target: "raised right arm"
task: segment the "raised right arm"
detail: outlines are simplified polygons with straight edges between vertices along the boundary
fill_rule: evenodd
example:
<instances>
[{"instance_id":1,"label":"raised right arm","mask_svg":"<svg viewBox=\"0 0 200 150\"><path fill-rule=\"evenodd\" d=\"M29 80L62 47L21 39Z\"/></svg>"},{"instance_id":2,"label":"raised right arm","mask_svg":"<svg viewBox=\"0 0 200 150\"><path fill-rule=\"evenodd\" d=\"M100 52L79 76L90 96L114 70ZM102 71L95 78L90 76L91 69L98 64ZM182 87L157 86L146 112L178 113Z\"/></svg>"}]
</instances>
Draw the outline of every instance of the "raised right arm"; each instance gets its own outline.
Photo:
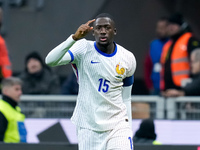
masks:
<instances>
[{"instance_id":1,"label":"raised right arm","mask_svg":"<svg viewBox=\"0 0 200 150\"><path fill-rule=\"evenodd\" d=\"M95 21L95 19L91 20L90 19L87 23L83 24L77 29L76 33L72 35L65 41L59 45L49 52L45 59L45 63L50 66L55 66L68 64L72 59L71 60L71 55L69 50L73 45L76 41L82 38L88 34L88 33L94 28L90 26L91 23Z\"/></svg>"},{"instance_id":2,"label":"raised right arm","mask_svg":"<svg viewBox=\"0 0 200 150\"><path fill-rule=\"evenodd\" d=\"M48 53L48 54L45 59L45 63L48 65L53 67L54 66L62 65L67 64L71 61L71 58L70 53L67 53L68 51L76 41L72 38L72 34L68 39L60 44Z\"/></svg>"}]
</instances>

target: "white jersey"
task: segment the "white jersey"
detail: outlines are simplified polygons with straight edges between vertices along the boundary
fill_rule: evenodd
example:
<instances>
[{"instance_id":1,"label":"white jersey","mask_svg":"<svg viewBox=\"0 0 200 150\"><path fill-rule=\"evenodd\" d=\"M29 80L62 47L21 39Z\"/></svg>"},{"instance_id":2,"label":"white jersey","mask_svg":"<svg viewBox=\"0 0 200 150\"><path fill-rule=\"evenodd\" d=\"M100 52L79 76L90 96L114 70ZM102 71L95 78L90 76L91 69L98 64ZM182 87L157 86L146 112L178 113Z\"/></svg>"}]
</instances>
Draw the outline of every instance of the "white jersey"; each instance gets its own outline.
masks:
<instances>
[{"instance_id":1,"label":"white jersey","mask_svg":"<svg viewBox=\"0 0 200 150\"><path fill-rule=\"evenodd\" d=\"M79 85L79 92L75 109L73 115L71 119L73 123L80 127L89 129L97 131L105 131L113 129L120 121L125 121L125 119L128 119L127 113L126 106L123 102L122 98L123 82L125 78L130 77L132 78L136 68L136 63L134 55L129 51L117 44L115 44L115 50L112 54L108 54L104 53L98 49L94 41L89 41L85 39L81 39L74 43L71 43L72 47L67 50L68 56L70 53L72 66L76 69L76 74L78 79ZM63 42L60 47L64 47L65 42Z\"/></svg>"},{"instance_id":2,"label":"white jersey","mask_svg":"<svg viewBox=\"0 0 200 150\"><path fill-rule=\"evenodd\" d=\"M79 92L76 106L72 117L72 121L78 126L90 129L99 131L103 131L113 129L120 120L125 120L125 118L128 118L125 104L123 102L122 97L123 79L132 76L135 70L136 63L133 54L125 49L119 45L116 46L114 53L110 54L106 54L100 51L97 47L95 42L83 39L76 42L70 49L71 55L73 59L72 62L77 66L75 66L79 84Z\"/></svg>"}]
</instances>

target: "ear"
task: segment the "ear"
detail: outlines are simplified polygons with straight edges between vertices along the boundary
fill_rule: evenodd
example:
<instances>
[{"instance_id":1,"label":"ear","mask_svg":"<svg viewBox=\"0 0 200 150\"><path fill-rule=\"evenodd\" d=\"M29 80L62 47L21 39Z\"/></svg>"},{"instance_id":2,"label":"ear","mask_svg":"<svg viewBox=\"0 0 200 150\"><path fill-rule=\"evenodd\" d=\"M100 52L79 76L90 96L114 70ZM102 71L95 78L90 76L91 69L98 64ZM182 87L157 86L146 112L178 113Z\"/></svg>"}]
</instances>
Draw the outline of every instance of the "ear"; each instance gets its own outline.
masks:
<instances>
[{"instance_id":1,"label":"ear","mask_svg":"<svg viewBox=\"0 0 200 150\"><path fill-rule=\"evenodd\" d=\"M8 91L8 89L9 88L5 87L2 89L2 93L6 95L7 95Z\"/></svg>"},{"instance_id":2,"label":"ear","mask_svg":"<svg viewBox=\"0 0 200 150\"><path fill-rule=\"evenodd\" d=\"M94 28L92 31L92 35L94 36Z\"/></svg>"},{"instance_id":3,"label":"ear","mask_svg":"<svg viewBox=\"0 0 200 150\"><path fill-rule=\"evenodd\" d=\"M117 29L115 27L114 31L114 35L118 34L117 33Z\"/></svg>"}]
</instances>

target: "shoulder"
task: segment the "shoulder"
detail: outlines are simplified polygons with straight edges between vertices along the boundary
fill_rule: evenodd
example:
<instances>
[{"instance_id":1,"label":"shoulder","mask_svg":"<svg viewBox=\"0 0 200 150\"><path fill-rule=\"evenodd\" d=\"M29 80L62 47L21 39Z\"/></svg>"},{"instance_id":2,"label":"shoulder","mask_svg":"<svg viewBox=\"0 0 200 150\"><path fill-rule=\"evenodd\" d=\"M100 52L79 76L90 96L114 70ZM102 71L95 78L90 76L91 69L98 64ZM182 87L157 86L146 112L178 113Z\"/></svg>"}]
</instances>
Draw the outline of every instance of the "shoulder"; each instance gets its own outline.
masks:
<instances>
[{"instance_id":1,"label":"shoulder","mask_svg":"<svg viewBox=\"0 0 200 150\"><path fill-rule=\"evenodd\" d=\"M118 44L115 45L117 45L117 49L120 53L124 53L123 54L128 56L132 58L134 57L134 54L133 53L122 46Z\"/></svg>"},{"instance_id":2,"label":"shoulder","mask_svg":"<svg viewBox=\"0 0 200 150\"><path fill-rule=\"evenodd\" d=\"M124 57L128 60L126 61L130 61L135 64L136 62L135 56L134 56L133 52L130 51L119 45L117 45L119 49L119 52L123 54L122 57L124 54Z\"/></svg>"},{"instance_id":3,"label":"shoulder","mask_svg":"<svg viewBox=\"0 0 200 150\"><path fill-rule=\"evenodd\" d=\"M151 41L150 44L152 45L157 44L161 42L159 39L155 39Z\"/></svg>"},{"instance_id":4,"label":"shoulder","mask_svg":"<svg viewBox=\"0 0 200 150\"><path fill-rule=\"evenodd\" d=\"M129 74L128 72L128 76L133 76L131 75L135 72L136 68L136 59L133 53L130 51L119 45L117 45L118 47L119 55L124 58L121 59L124 60L124 61L127 65L128 69Z\"/></svg>"},{"instance_id":5,"label":"shoulder","mask_svg":"<svg viewBox=\"0 0 200 150\"><path fill-rule=\"evenodd\" d=\"M84 38L77 40L76 43L86 43L88 41Z\"/></svg>"},{"instance_id":6,"label":"shoulder","mask_svg":"<svg viewBox=\"0 0 200 150\"><path fill-rule=\"evenodd\" d=\"M86 53L86 51L87 51L93 48L94 46L94 41L87 40L83 38L84 39L81 39L75 42L75 43L70 49L71 52L72 50L72 53L78 55L79 56Z\"/></svg>"},{"instance_id":7,"label":"shoulder","mask_svg":"<svg viewBox=\"0 0 200 150\"><path fill-rule=\"evenodd\" d=\"M85 46L90 45L94 43L94 41L92 41L88 40L84 38L82 39L81 39L75 42L75 45L80 45Z\"/></svg>"},{"instance_id":8,"label":"shoulder","mask_svg":"<svg viewBox=\"0 0 200 150\"><path fill-rule=\"evenodd\" d=\"M117 44L117 47L118 51L122 57L124 57L128 59L129 60L134 60L132 61L136 62L134 54L130 51L120 45Z\"/></svg>"}]
</instances>

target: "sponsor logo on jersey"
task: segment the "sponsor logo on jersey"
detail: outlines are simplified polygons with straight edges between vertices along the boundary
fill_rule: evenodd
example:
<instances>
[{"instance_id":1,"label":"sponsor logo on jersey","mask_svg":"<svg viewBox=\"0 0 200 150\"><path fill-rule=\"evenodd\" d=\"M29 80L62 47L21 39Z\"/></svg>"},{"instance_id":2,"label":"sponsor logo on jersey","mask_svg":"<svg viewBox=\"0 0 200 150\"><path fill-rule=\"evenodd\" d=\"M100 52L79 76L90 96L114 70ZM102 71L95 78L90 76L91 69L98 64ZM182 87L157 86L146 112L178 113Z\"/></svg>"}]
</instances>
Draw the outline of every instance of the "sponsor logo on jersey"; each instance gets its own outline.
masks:
<instances>
[{"instance_id":1,"label":"sponsor logo on jersey","mask_svg":"<svg viewBox=\"0 0 200 150\"><path fill-rule=\"evenodd\" d=\"M92 60L91 61L92 64L96 63L100 63L101 62L97 62Z\"/></svg>"}]
</instances>

